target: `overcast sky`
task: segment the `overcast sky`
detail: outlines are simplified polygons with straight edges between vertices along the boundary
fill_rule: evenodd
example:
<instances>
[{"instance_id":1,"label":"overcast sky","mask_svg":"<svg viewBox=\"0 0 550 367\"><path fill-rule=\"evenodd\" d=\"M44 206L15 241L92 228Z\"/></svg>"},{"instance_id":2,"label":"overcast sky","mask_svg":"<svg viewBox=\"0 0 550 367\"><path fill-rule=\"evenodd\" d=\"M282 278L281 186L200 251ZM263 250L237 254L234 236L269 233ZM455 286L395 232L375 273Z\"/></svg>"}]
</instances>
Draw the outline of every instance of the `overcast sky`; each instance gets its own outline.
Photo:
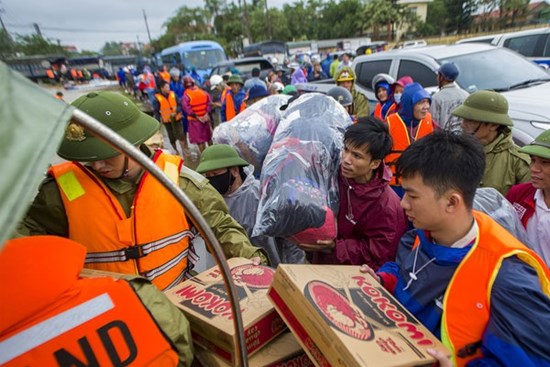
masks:
<instances>
[{"instance_id":1,"label":"overcast sky","mask_svg":"<svg viewBox=\"0 0 550 367\"><path fill-rule=\"evenodd\" d=\"M35 33L33 23L37 23L44 37L55 40L59 39L62 45L74 45L80 50L86 50L99 51L107 41L136 42L138 37L141 42L148 43L148 37L143 14L145 10L152 39L158 38L165 30L162 26L167 20L175 14L177 9L184 5L191 7L204 6L204 0L187 0L183 1L165 0L57 0L0 0L1 17L7 29L11 33L26 34ZM292 0L268 0L269 7L280 6L284 3L292 3Z\"/></svg>"}]
</instances>

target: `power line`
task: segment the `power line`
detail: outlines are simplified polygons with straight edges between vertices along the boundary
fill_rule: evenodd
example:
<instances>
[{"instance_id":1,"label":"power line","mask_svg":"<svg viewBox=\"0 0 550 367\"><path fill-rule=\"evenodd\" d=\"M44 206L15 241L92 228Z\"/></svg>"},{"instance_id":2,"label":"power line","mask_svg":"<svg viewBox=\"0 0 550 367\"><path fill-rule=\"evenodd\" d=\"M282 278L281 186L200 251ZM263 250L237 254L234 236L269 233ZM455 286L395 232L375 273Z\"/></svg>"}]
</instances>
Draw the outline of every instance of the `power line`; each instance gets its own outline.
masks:
<instances>
[{"instance_id":1,"label":"power line","mask_svg":"<svg viewBox=\"0 0 550 367\"><path fill-rule=\"evenodd\" d=\"M43 27L39 27L43 30L61 32L66 32L89 33L112 33L131 34L135 34L136 31L117 30L99 29L101 30L95 29L73 28L49 27ZM28 28L35 29L33 24L26 25L20 24L6 23L7 26L15 28Z\"/></svg>"}]
</instances>

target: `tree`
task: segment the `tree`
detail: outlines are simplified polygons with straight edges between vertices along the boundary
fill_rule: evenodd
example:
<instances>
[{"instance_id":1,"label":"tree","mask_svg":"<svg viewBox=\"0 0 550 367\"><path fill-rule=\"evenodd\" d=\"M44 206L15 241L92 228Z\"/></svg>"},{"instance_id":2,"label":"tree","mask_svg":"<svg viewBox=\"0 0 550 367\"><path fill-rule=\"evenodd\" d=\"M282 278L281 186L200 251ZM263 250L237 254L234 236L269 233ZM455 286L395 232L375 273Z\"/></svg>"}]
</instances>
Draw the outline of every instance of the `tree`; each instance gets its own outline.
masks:
<instances>
[{"instance_id":1,"label":"tree","mask_svg":"<svg viewBox=\"0 0 550 367\"><path fill-rule=\"evenodd\" d=\"M59 54L65 54L65 51L61 45L43 37L36 34L30 35L17 35L15 50L25 55L36 55Z\"/></svg>"},{"instance_id":2,"label":"tree","mask_svg":"<svg viewBox=\"0 0 550 367\"><path fill-rule=\"evenodd\" d=\"M393 37L393 28L395 23L401 22L400 16L402 17L401 13L399 12L401 5L394 4L391 0L374 0L367 3L363 13L363 18L367 20L363 25L373 30L373 39L380 39L379 31L381 27L386 26L386 37L388 41L391 41Z\"/></svg>"},{"instance_id":3,"label":"tree","mask_svg":"<svg viewBox=\"0 0 550 367\"><path fill-rule=\"evenodd\" d=\"M120 43L115 41L110 41L112 42L106 42L104 46L102 47L101 52L103 55L108 56L114 56L121 55L123 54L121 45Z\"/></svg>"},{"instance_id":4,"label":"tree","mask_svg":"<svg viewBox=\"0 0 550 367\"><path fill-rule=\"evenodd\" d=\"M446 33L446 20L448 16L447 10L445 5L444 0L434 0L428 4L427 15L425 23L421 24L417 27L419 34L423 36L434 35L438 34L441 35Z\"/></svg>"}]
</instances>

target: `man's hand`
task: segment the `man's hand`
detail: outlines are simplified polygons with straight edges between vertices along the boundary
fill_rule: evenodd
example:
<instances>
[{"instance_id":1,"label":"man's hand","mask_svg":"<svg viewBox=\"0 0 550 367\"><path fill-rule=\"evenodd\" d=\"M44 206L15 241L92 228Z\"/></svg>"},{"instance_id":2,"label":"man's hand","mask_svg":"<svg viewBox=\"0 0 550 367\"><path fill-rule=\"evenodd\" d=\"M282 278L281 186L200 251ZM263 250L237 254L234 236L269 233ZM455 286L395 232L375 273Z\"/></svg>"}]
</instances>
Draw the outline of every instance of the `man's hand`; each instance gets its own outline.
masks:
<instances>
[{"instance_id":1,"label":"man's hand","mask_svg":"<svg viewBox=\"0 0 550 367\"><path fill-rule=\"evenodd\" d=\"M361 264L360 272L369 274L371 276L380 283L381 283L381 279L372 268L365 264L363 264L362 266Z\"/></svg>"},{"instance_id":2,"label":"man's hand","mask_svg":"<svg viewBox=\"0 0 550 367\"><path fill-rule=\"evenodd\" d=\"M305 251L314 252L320 252L331 253L333 250L335 246L335 242L332 240L319 240L314 244L298 244L297 246L301 249Z\"/></svg>"},{"instance_id":3,"label":"man's hand","mask_svg":"<svg viewBox=\"0 0 550 367\"><path fill-rule=\"evenodd\" d=\"M438 350L432 349L426 349L427 353L434 357L437 361L434 365L434 366L445 367L453 367L452 361L442 352Z\"/></svg>"}]
</instances>

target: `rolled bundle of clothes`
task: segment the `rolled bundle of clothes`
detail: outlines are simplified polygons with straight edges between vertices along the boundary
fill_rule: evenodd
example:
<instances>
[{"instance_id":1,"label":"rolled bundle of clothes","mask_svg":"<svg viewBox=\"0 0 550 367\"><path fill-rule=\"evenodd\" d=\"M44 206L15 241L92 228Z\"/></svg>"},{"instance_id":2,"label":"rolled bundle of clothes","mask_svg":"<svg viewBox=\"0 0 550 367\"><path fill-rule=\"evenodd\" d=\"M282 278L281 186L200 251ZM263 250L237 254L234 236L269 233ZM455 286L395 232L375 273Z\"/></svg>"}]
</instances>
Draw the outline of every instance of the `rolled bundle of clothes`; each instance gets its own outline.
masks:
<instances>
[{"instance_id":1,"label":"rolled bundle of clothes","mask_svg":"<svg viewBox=\"0 0 550 367\"><path fill-rule=\"evenodd\" d=\"M350 117L343 107L332 98L319 93L309 93L292 100L285 110L274 137L273 142L263 164L260 178L261 196L253 236L262 235L274 237L284 237L295 243L304 243L313 244L318 240L326 240L336 238L336 218L338 206L337 175L345 130L351 123Z\"/></svg>"},{"instance_id":2,"label":"rolled bundle of clothes","mask_svg":"<svg viewBox=\"0 0 550 367\"><path fill-rule=\"evenodd\" d=\"M234 147L242 158L254 166L254 174L257 178L260 174L263 162L271 145L273 138L281 117L281 112L280 107L286 104L290 96L284 95L273 95L262 99L246 109L229 121L221 124L213 131L213 141L217 144L227 144Z\"/></svg>"}]
</instances>

